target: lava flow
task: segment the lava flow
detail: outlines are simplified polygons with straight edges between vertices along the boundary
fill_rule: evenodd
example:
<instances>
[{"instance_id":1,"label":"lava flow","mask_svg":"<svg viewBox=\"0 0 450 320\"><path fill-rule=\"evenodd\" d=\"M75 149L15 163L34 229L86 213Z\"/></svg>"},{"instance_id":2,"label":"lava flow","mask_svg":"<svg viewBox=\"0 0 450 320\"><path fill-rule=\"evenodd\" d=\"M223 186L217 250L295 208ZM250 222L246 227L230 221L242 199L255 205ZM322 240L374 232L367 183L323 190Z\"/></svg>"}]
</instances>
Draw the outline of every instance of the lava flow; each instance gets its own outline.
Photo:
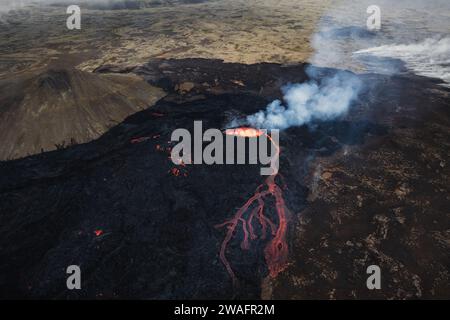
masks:
<instances>
[{"instance_id":1,"label":"lava flow","mask_svg":"<svg viewBox=\"0 0 450 320\"><path fill-rule=\"evenodd\" d=\"M260 224L260 239L265 239L269 227L273 237L264 249L265 258L269 271L271 277L275 277L286 268L287 264L288 249L286 241L287 223L286 207L282 192L282 188L275 182L278 175L278 170L274 170L276 173L266 178L265 182L257 187L256 191L240 209L235 214L233 218L217 226L218 228L227 226L227 232L225 238L222 243L220 253L220 259L225 266L232 279L235 286L238 284L236 276L229 262L226 257L226 250L229 243L236 234L236 229L241 224L244 237L241 243L241 248L247 251L250 247L250 240L254 240L258 238L254 226L254 219ZM253 138L265 135L275 147L276 151L275 157L279 160L280 149L276 142L264 131L252 128L245 128L226 129L225 134L243 137ZM278 220L278 225L270 219L264 214L265 198L271 196L275 199L275 208Z\"/></svg>"},{"instance_id":2,"label":"lava flow","mask_svg":"<svg viewBox=\"0 0 450 320\"><path fill-rule=\"evenodd\" d=\"M264 131L253 128L247 127L240 127L242 128L238 128L226 129L225 132L226 135L231 135L235 136L252 138L261 136L261 135L265 134Z\"/></svg>"}]
</instances>

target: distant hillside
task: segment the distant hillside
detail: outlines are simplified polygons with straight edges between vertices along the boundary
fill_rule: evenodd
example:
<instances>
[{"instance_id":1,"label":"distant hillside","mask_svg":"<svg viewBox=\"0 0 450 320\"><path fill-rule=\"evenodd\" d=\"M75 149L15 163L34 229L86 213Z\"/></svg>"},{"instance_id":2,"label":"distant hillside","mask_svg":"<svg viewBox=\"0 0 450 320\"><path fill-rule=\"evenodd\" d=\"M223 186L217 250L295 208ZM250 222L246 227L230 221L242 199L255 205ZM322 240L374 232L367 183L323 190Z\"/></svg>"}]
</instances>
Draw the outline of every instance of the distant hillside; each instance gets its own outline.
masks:
<instances>
[{"instance_id":1,"label":"distant hillside","mask_svg":"<svg viewBox=\"0 0 450 320\"><path fill-rule=\"evenodd\" d=\"M98 1L86 1L87 3L81 2L83 6L90 9L99 10L135 10L143 8L159 6L175 5L182 4L199 3L206 2L211 0L97 0ZM61 1L54 1L52 5L67 5L67 2ZM216 0L212 0L213 1L218 1Z\"/></svg>"},{"instance_id":2,"label":"distant hillside","mask_svg":"<svg viewBox=\"0 0 450 320\"><path fill-rule=\"evenodd\" d=\"M0 81L0 133L2 140L0 147L0 160L14 159L67 146L71 144L87 142L98 137L111 127L124 119L131 114L144 109L153 104L164 95L163 91L148 84L137 76L127 75L99 75L80 71L73 69L49 69L37 74L25 75L14 81Z\"/></svg>"}]
</instances>

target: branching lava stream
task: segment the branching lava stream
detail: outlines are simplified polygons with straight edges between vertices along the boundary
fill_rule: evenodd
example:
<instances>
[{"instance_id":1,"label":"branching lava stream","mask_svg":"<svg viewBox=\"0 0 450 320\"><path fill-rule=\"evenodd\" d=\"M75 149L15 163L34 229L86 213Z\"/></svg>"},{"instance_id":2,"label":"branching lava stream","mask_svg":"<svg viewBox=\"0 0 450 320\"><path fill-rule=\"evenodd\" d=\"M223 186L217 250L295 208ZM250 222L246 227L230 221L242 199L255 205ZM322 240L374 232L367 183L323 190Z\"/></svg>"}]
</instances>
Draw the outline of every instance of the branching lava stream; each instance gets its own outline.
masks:
<instances>
[{"instance_id":1,"label":"branching lava stream","mask_svg":"<svg viewBox=\"0 0 450 320\"><path fill-rule=\"evenodd\" d=\"M267 177L264 183L258 186L254 194L248 200L235 214L233 218L217 226L218 228L226 226L227 232L220 249L220 259L225 266L232 279L235 286L238 284L237 278L226 256L227 247L241 225L244 237L241 243L241 248L247 251L250 247L250 240L256 240L258 236L255 231L255 223L259 223L260 227L260 239L264 240L268 231L271 231L272 238L264 249L265 259L271 277L275 277L286 268L287 264L288 249L286 241L287 223L286 207L282 192L282 188L275 182L278 175L278 170L274 170L275 173ZM276 149L275 157L279 160L280 149L277 143L264 131L252 128L244 128L227 129L224 134L237 136L241 137L254 138L264 135L269 139ZM274 197L275 203L275 210L277 214L278 221L278 225L264 214L265 204L265 199L270 196Z\"/></svg>"}]
</instances>

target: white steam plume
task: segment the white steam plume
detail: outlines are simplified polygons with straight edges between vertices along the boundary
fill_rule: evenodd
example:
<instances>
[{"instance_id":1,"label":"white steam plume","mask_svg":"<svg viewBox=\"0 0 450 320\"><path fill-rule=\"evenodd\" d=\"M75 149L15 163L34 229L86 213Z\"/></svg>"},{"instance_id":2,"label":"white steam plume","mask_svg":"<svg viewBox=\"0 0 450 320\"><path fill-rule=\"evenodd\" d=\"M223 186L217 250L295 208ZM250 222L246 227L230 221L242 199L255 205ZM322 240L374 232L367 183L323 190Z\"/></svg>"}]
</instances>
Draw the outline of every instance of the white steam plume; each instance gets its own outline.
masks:
<instances>
[{"instance_id":1,"label":"white steam plume","mask_svg":"<svg viewBox=\"0 0 450 320\"><path fill-rule=\"evenodd\" d=\"M356 55L368 55L385 58L395 58L400 59L405 62L406 67L420 75L430 77L439 78L446 82L448 87L450 84L450 37L439 39L430 38L417 43L407 44L399 44L385 45L362 50L355 52Z\"/></svg>"},{"instance_id":2,"label":"white steam plume","mask_svg":"<svg viewBox=\"0 0 450 320\"><path fill-rule=\"evenodd\" d=\"M379 0L375 2L381 9L381 31L368 31L366 24L368 16L366 11L369 6L374 4L372 0L361 0L357 2L349 0L343 0L334 3L329 11L323 15L312 38L311 44L314 50L314 54L309 61L316 66L337 68L359 72L368 70L380 73L392 74L403 70L395 60L378 58L395 58L403 60L407 68L422 75L440 78L450 83L450 41L447 34L450 29L450 2L446 0ZM291 126L303 125L315 121L330 120L346 114L352 102L357 96L363 85L353 73L338 71L337 73L322 80L309 71L311 81L305 83L286 86L283 90L283 102L276 100L269 104L266 109L246 118L246 122L256 127L285 129ZM408 45L397 45L400 43L408 43Z\"/></svg>"},{"instance_id":3,"label":"white steam plume","mask_svg":"<svg viewBox=\"0 0 450 320\"><path fill-rule=\"evenodd\" d=\"M349 72L339 71L333 75L325 78L321 81L311 80L305 83L299 84L288 85L282 88L284 104L279 100L274 101L268 105L266 110L247 117L247 121L252 125L260 128L283 129L293 126L300 126L318 120L330 120L340 116L347 112L352 101L357 95L362 85L360 80L356 76Z\"/></svg>"}]
</instances>

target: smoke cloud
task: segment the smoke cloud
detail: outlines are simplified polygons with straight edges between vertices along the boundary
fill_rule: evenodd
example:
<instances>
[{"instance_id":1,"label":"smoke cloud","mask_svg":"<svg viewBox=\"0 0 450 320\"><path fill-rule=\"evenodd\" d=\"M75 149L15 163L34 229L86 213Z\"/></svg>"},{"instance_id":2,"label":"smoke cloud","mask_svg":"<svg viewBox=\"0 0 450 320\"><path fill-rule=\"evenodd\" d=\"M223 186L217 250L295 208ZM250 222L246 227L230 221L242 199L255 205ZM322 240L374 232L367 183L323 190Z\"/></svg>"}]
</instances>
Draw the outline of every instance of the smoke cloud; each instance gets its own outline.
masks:
<instances>
[{"instance_id":1,"label":"smoke cloud","mask_svg":"<svg viewBox=\"0 0 450 320\"><path fill-rule=\"evenodd\" d=\"M343 0L334 5L322 17L317 27L317 31L311 40L315 53L310 60L314 65L347 69L357 72L366 71L386 71L385 65L377 64L377 58L370 61L366 59L360 60L361 56L352 53L370 48L395 45L412 45L420 43L428 39L442 39L447 37L450 29L450 20L448 16L450 9L450 2L446 0L379 0L375 2L371 0L361 0L357 1ZM369 15L366 11L368 7L375 4L380 8L381 29L377 31L368 30L366 24ZM431 54L432 48L428 49Z\"/></svg>"},{"instance_id":2,"label":"smoke cloud","mask_svg":"<svg viewBox=\"0 0 450 320\"><path fill-rule=\"evenodd\" d=\"M261 128L281 129L285 129L292 126L300 126L315 121L331 120L345 114L348 110L351 103L356 97L362 85L361 81L353 74L349 72L340 71L331 76L323 78L322 80L314 79L315 75L312 69L308 69L308 73L313 79L305 83L288 85L282 88L284 104L281 100L276 100L269 104L266 110L247 117L247 121L253 126Z\"/></svg>"},{"instance_id":3,"label":"smoke cloud","mask_svg":"<svg viewBox=\"0 0 450 320\"><path fill-rule=\"evenodd\" d=\"M354 55L361 56L367 56L367 55L384 58L396 58L402 60L407 68L420 75L441 79L447 83L446 86L450 86L450 37L440 39L436 38L429 38L420 42L409 44L401 44L385 45L357 51Z\"/></svg>"},{"instance_id":4,"label":"smoke cloud","mask_svg":"<svg viewBox=\"0 0 450 320\"><path fill-rule=\"evenodd\" d=\"M317 32L311 37L311 43L314 53L309 60L314 66L329 67L356 72L373 72L391 74L407 71L412 71L425 76L440 78L450 84L450 39L447 34L450 29L450 20L448 16L450 5L449 0L380 0L376 2L381 12L381 31L370 31L366 25L368 15L367 8L375 3L371 0L363 0L357 1L343 0L333 4L320 20L317 27ZM256 127L285 129L291 126L298 126L317 121L331 120L346 114L362 88L362 83L354 73L341 71L323 78L318 77L311 67L308 71L311 80L305 83L288 85L282 88L283 101L276 100L269 104L266 109L247 117L246 122ZM399 58L404 64L399 64Z\"/></svg>"}]
</instances>

